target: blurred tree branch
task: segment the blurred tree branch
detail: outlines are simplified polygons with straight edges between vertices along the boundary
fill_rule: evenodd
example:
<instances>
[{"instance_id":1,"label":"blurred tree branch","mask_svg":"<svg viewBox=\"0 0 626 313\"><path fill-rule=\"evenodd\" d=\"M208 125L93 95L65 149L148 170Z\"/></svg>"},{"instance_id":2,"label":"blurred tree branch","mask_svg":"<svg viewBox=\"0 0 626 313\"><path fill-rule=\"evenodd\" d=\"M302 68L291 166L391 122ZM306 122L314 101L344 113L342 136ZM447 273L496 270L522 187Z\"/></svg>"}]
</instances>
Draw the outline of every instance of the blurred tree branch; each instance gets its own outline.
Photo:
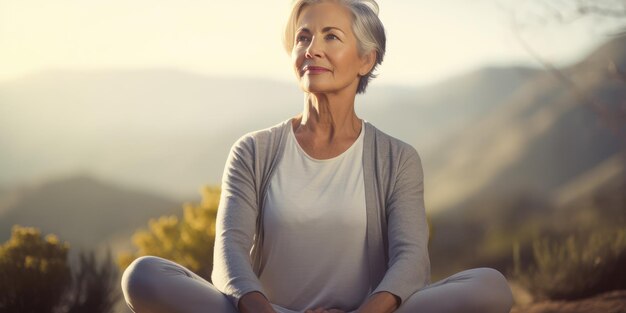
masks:
<instances>
[{"instance_id":1,"label":"blurred tree branch","mask_svg":"<svg viewBox=\"0 0 626 313\"><path fill-rule=\"evenodd\" d=\"M603 1L604 3L598 6L597 1L591 1L573 0L562 2L549 1L543 0L541 4L549 16L548 20L554 20L560 23L569 23L584 17L591 16L595 16L607 18L617 18L626 17L626 5L620 1Z\"/></svg>"},{"instance_id":2,"label":"blurred tree branch","mask_svg":"<svg viewBox=\"0 0 626 313\"><path fill-rule=\"evenodd\" d=\"M593 109L597 112L604 122L621 141L626 141L626 133L622 134L626 129L621 129L626 119L626 101L621 107L622 114L615 115L607 110L607 106L602 103L591 95L581 90L573 80L560 69L544 58L534 49L522 35L522 24L517 21L513 13L512 29L516 39L521 45L527 53L566 86L576 93L577 97L581 99L585 103L590 104ZM619 1L604 1L613 3L603 7L593 4L593 2L580 0L576 1L572 0L569 5L560 4L566 8L556 7L554 3L546 2L542 3L551 11L550 15L560 22L566 21L564 10L572 10L578 13L580 17L587 15L597 15L609 18L613 18L626 17L626 3ZM612 78L626 82L626 71L619 68L613 60L607 60L607 67ZM614 36L618 37L625 36L626 32L619 32Z\"/></svg>"},{"instance_id":3,"label":"blurred tree branch","mask_svg":"<svg viewBox=\"0 0 626 313\"><path fill-rule=\"evenodd\" d=\"M623 8L611 7L602 7L594 5L585 4L581 4L582 1L578 1L578 11L581 15L585 15L592 14L608 17L615 17L617 18L622 17L626 17L626 8L622 7Z\"/></svg>"}]
</instances>

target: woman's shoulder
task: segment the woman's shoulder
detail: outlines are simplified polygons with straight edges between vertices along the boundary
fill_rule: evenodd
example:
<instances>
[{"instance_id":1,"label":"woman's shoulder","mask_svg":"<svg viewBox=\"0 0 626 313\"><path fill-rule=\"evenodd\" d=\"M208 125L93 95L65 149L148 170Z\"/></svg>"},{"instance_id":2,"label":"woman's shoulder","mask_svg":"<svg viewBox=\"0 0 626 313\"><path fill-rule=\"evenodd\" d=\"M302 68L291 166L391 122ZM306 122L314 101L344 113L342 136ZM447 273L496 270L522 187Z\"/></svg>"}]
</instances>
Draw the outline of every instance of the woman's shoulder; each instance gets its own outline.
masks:
<instances>
[{"instance_id":1,"label":"woman's shoulder","mask_svg":"<svg viewBox=\"0 0 626 313\"><path fill-rule=\"evenodd\" d=\"M250 152L264 152L258 149L268 149L277 148L277 147L290 124L291 117L290 119L284 120L278 123L265 128L254 130L241 135L233 144L231 149L244 149Z\"/></svg>"},{"instance_id":2,"label":"woman's shoulder","mask_svg":"<svg viewBox=\"0 0 626 313\"><path fill-rule=\"evenodd\" d=\"M383 131L371 124L369 124L372 135L368 145L365 146L373 152L369 155L376 155L374 162L376 166L380 168L381 172L385 172L392 176L397 175L402 171L408 169L414 173L416 177L423 177L422 159L416 148L410 144Z\"/></svg>"}]
</instances>

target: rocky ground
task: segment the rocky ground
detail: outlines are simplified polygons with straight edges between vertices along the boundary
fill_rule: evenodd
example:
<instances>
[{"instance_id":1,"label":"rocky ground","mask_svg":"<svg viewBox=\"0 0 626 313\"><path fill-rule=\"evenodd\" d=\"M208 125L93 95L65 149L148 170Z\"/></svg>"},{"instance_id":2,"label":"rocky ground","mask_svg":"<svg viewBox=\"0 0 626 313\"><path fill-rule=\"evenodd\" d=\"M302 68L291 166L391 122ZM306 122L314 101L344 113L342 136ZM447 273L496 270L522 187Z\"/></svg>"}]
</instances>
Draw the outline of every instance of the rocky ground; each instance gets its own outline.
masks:
<instances>
[{"instance_id":1,"label":"rocky ground","mask_svg":"<svg viewBox=\"0 0 626 313\"><path fill-rule=\"evenodd\" d=\"M514 307L511 313L626 313L626 290L621 290L617 291L613 291L589 298L575 301L549 301L533 303Z\"/></svg>"}]
</instances>

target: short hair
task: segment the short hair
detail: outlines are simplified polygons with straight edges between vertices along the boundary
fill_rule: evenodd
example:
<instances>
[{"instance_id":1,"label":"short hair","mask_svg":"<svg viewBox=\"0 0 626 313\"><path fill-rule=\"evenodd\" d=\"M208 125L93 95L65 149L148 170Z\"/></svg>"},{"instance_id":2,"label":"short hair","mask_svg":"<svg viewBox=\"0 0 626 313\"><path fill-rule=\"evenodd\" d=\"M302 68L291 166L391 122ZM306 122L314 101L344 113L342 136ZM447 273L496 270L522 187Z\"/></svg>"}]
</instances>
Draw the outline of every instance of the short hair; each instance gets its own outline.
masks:
<instances>
[{"instance_id":1,"label":"short hair","mask_svg":"<svg viewBox=\"0 0 626 313\"><path fill-rule=\"evenodd\" d=\"M374 50L376 51L376 62L370 72L360 78L357 90L357 93L364 93L369 82L378 75L372 72L382 63L384 57L386 45L386 37L384 27L378 16L379 8L375 0L334 0L347 7L352 13L353 18L352 25L352 30L357 40L357 47L359 55L362 56ZM287 21L283 41L284 47L287 53L291 54L295 41L295 29L297 21L303 9L309 5L325 2L325 0L294 0L292 4L291 12Z\"/></svg>"}]
</instances>

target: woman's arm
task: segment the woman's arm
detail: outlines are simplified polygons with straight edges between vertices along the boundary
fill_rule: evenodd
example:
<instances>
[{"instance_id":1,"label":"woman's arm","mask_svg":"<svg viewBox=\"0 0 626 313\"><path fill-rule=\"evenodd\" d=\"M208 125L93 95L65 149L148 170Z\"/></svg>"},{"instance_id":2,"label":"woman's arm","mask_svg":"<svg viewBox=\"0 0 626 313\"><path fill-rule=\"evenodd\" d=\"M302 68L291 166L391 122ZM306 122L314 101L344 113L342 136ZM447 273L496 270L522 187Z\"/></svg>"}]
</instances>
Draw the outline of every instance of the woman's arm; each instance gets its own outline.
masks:
<instances>
[{"instance_id":1,"label":"woman's arm","mask_svg":"<svg viewBox=\"0 0 626 313\"><path fill-rule=\"evenodd\" d=\"M250 253L256 228L258 210L254 171L254 138L250 136L242 136L232 146L223 172L221 196L216 218L216 225L212 279L213 284L220 292L224 293L234 306L237 309L241 299L245 294L255 291L263 294L263 288L252 267Z\"/></svg>"},{"instance_id":2,"label":"woman's arm","mask_svg":"<svg viewBox=\"0 0 626 313\"><path fill-rule=\"evenodd\" d=\"M428 244L429 230L426 218L424 202L424 182L421 160L415 148L407 144L396 157L400 158L393 163L397 164L397 172L386 200L388 251L389 258L385 274L381 281L372 294L384 291L388 292L399 297L400 305L412 294L430 282L430 263L428 251Z\"/></svg>"}]
</instances>

